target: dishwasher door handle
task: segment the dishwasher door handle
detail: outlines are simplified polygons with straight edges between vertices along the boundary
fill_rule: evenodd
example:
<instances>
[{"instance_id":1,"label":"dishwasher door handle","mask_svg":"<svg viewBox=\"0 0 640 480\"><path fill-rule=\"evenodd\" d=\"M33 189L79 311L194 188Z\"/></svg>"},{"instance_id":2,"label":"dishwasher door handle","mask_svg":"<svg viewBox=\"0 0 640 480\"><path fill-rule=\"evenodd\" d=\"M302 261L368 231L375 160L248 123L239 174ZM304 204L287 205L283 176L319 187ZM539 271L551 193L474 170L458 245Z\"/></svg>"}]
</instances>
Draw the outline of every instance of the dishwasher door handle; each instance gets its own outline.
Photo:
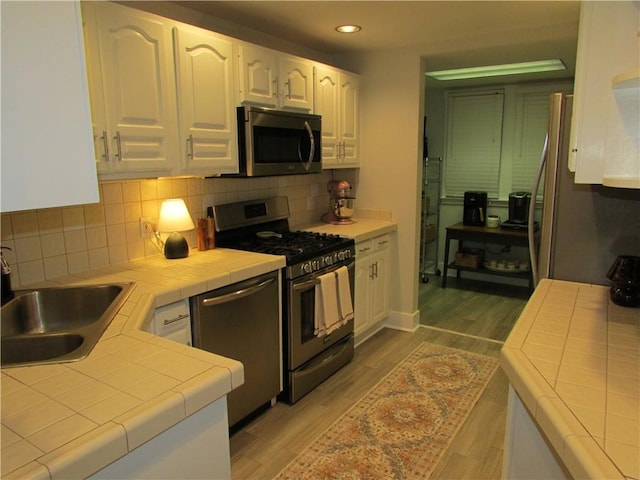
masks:
<instances>
[{"instance_id":1,"label":"dishwasher door handle","mask_svg":"<svg viewBox=\"0 0 640 480\"><path fill-rule=\"evenodd\" d=\"M203 299L201 303L203 307L209 307L229 302L252 295L266 287L275 281L275 278L269 278L254 286L248 288L240 289L234 292L214 297Z\"/></svg>"}]
</instances>

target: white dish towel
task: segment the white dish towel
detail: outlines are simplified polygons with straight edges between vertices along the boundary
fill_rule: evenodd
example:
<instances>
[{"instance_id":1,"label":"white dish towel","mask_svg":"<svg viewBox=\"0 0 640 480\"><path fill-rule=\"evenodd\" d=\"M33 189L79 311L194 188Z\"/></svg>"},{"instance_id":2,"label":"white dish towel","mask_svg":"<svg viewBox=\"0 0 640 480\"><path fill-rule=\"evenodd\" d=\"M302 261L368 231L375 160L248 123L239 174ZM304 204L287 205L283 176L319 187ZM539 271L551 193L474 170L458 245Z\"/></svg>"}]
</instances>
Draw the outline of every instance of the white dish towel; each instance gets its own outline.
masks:
<instances>
[{"instance_id":1,"label":"white dish towel","mask_svg":"<svg viewBox=\"0 0 640 480\"><path fill-rule=\"evenodd\" d=\"M338 303L340 316L343 323L347 322L354 317L353 305L352 301L348 268L344 266L337 269L336 273L338 292Z\"/></svg>"},{"instance_id":2,"label":"white dish towel","mask_svg":"<svg viewBox=\"0 0 640 480\"><path fill-rule=\"evenodd\" d=\"M315 288L314 334L318 336L323 336L328 334L345 324L353 317L353 311L348 273L347 267L341 267L336 271L327 273L318 277L318 283Z\"/></svg>"}]
</instances>

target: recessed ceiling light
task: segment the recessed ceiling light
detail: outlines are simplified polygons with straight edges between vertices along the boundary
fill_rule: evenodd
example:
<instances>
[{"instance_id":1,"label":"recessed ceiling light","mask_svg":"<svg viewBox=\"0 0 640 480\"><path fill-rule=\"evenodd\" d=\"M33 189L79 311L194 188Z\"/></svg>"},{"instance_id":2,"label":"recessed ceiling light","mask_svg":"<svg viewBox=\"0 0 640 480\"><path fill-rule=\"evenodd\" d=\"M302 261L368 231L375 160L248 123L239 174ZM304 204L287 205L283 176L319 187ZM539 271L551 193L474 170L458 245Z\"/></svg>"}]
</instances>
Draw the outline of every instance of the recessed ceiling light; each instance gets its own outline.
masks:
<instances>
[{"instance_id":1,"label":"recessed ceiling light","mask_svg":"<svg viewBox=\"0 0 640 480\"><path fill-rule=\"evenodd\" d=\"M355 33L360 31L361 30L361 26L352 24L347 24L343 25L340 25L335 28L335 30L341 33Z\"/></svg>"},{"instance_id":2,"label":"recessed ceiling light","mask_svg":"<svg viewBox=\"0 0 640 480\"><path fill-rule=\"evenodd\" d=\"M478 78L507 75L545 72L550 71L563 70L567 68L562 61L558 59L548 60L509 64L465 68L449 70L426 72L426 75L437 80L452 80Z\"/></svg>"}]
</instances>

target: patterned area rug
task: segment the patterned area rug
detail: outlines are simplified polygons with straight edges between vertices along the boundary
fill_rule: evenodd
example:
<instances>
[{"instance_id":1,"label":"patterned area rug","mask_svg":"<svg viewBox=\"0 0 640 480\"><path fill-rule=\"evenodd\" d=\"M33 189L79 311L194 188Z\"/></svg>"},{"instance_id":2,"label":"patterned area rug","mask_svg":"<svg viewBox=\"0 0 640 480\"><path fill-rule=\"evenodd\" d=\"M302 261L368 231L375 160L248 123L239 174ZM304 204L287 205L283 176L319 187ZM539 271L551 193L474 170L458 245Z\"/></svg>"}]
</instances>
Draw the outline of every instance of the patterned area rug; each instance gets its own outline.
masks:
<instances>
[{"instance_id":1,"label":"patterned area rug","mask_svg":"<svg viewBox=\"0 0 640 480\"><path fill-rule=\"evenodd\" d=\"M277 480L294 479L423 479L428 478L467 417L498 365L499 359L423 342L406 358L275 477Z\"/></svg>"}]
</instances>

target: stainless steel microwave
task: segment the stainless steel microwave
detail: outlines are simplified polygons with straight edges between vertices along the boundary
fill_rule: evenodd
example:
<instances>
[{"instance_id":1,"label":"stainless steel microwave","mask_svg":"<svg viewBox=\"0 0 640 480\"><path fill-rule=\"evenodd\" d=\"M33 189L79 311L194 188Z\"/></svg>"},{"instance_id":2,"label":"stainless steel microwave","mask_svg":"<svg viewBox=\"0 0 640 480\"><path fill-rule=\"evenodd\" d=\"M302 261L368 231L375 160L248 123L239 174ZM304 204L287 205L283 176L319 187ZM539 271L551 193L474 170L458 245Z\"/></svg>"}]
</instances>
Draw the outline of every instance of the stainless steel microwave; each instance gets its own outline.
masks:
<instances>
[{"instance_id":1,"label":"stainless steel microwave","mask_svg":"<svg viewBox=\"0 0 640 480\"><path fill-rule=\"evenodd\" d=\"M321 173L321 117L317 115L278 110L252 106L242 106L237 108L240 176L258 177L262 176Z\"/></svg>"}]
</instances>

